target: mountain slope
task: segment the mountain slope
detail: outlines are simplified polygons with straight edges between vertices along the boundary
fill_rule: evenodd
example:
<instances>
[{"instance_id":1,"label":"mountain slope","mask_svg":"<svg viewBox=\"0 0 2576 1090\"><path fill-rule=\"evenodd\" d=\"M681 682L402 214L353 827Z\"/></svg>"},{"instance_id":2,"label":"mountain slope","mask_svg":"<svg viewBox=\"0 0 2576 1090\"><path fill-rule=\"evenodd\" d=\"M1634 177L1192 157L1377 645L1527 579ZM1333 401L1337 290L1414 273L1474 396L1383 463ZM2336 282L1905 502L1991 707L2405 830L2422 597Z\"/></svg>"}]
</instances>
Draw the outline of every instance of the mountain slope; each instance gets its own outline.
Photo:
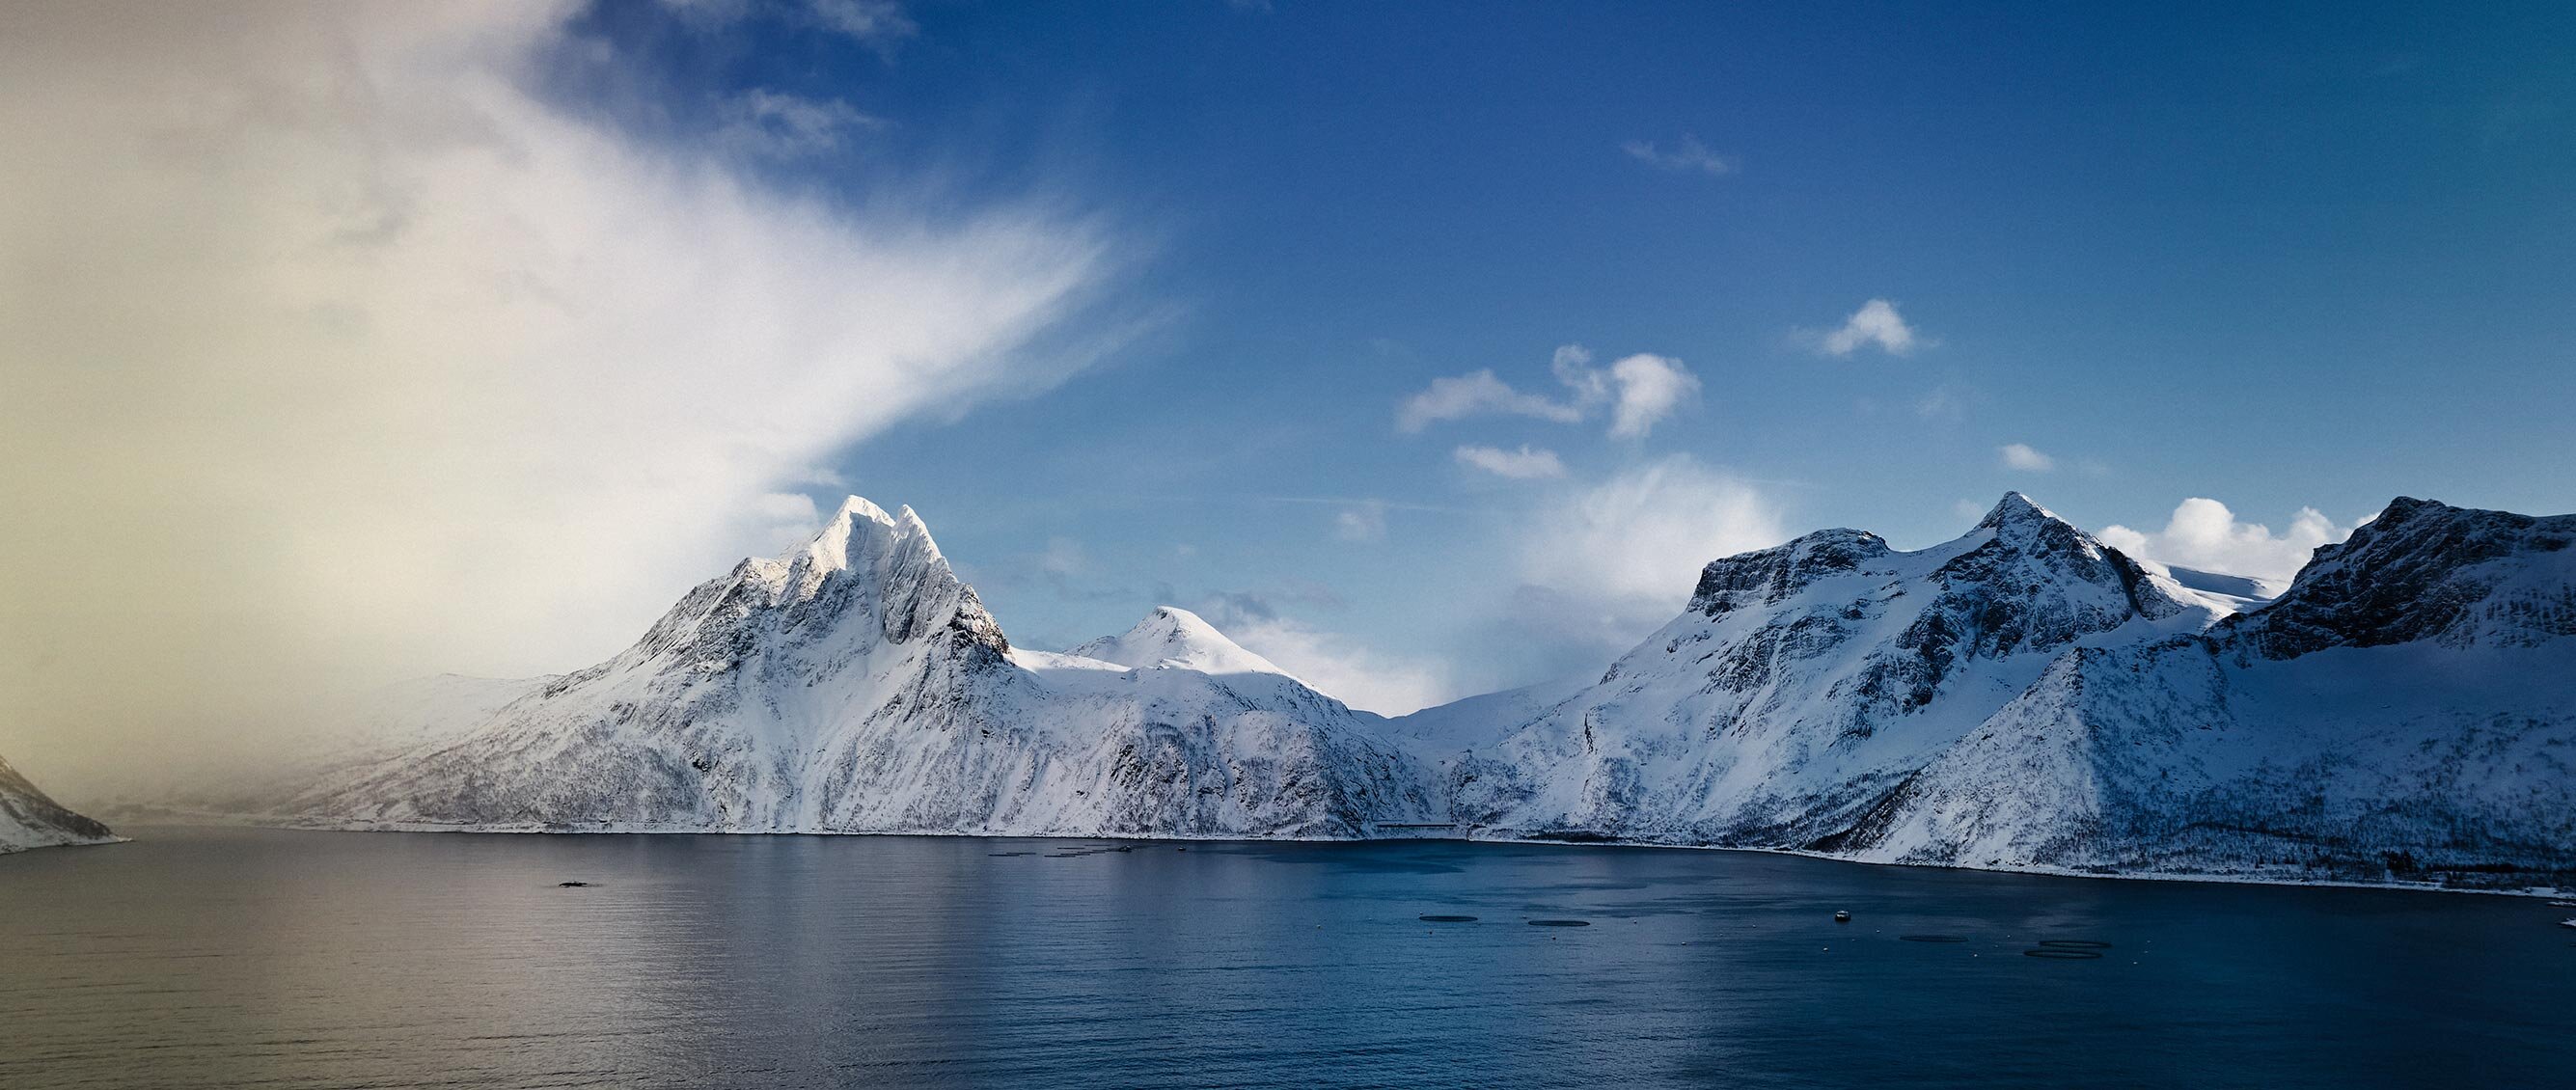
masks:
<instances>
[{"instance_id":1,"label":"mountain slope","mask_svg":"<svg viewBox=\"0 0 2576 1090\"><path fill-rule=\"evenodd\" d=\"M1451 763L1446 782L1456 818L1492 834L1766 846L1802 844L1839 830L2038 679L2051 659L2072 647L2114 644L2197 630L2224 613L2014 493L1960 539L1921 552L1894 552L1877 536L1853 530L1822 530L1775 548L1718 560L1706 566L1687 611L1610 667L1601 679Z\"/></svg>"},{"instance_id":2,"label":"mountain slope","mask_svg":"<svg viewBox=\"0 0 2576 1090\"><path fill-rule=\"evenodd\" d=\"M2276 602L2192 637L2073 655L1829 846L1860 859L1987 866L2372 881L2429 877L2455 884L2576 885L2576 547L2576 516L2537 518L2401 498L2344 543L2323 548Z\"/></svg>"},{"instance_id":3,"label":"mountain slope","mask_svg":"<svg viewBox=\"0 0 2576 1090\"><path fill-rule=\"evenodd\" d=\"M107 826L59 805L0 757L0 854L44 847L108 843L119 840Z\"/></svg>"},{"instance_id":4,"label":"mountain slope","mask_svg":"<svg viewBox=\"0 0 2576 1090\"><path fill-rule=\"evenodd\" d=\"M304 794L281 812L346 825L1326 837L1361 835L1370 820L1431 813L1429 787L1399 752L1368 737L1370 721L1288 677L1179 610L1158 611L1128 635L1086 646L1139 661L1155 647L1169 652L1146 666L1014 649L908 508L893 516L853 496L810 544L777 560L751 559L691 592L634 645L607 662L545 683L453 741Z\"/></svg>"}]
</instances>

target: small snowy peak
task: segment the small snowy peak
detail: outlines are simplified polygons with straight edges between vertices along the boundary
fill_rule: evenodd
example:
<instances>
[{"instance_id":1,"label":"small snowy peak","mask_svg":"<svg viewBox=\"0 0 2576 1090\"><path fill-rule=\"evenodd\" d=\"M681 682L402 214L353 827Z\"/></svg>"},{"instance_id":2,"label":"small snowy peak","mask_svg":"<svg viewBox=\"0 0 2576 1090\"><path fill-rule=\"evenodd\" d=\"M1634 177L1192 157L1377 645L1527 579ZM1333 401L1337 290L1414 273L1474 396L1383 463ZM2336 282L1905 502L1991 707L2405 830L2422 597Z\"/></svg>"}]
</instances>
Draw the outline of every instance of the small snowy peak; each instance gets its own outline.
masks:
<instances>
[{"instance_id":1,"label":"small snowy peak","mask_svg":"<svg viewBox=\"0 0 2576 1090\"><path fill-rule=\"evenodd\" d=\"M1154 609L1136 625L1121 635L1093 640L1071 649L1068 654L1112 663L1134 669L1186 669L1214 675L1253 674L1291 675L1263 657L1243 648L1191 611L1163 605Z\"/></svg>"},{"instance_id":2,"label":"small snowy peak","mask_svg":"<svg viewBox=\"0 0 2576 1090\"><path fill-rule=\"evenodd\" d=\"M1976 529L1996 530L2019 527L2031 527L2048 522L2065 523L2063 519L2031 500L2018 490L2007 492L1977 525Z\"/></svg>"}]
</instances>

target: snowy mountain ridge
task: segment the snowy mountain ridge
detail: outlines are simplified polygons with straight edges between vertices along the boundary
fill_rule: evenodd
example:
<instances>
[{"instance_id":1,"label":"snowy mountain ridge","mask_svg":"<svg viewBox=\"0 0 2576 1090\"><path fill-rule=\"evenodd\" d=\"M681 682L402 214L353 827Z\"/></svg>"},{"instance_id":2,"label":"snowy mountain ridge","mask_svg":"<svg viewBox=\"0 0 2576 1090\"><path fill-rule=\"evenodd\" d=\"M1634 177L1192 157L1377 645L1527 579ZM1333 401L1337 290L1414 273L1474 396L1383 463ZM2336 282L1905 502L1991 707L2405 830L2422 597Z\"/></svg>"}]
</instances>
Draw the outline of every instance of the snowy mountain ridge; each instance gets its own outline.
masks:
<instances>
[{"instance_id":1,"label":"snowy mountain ridge","mask_svg":"<svg viewBox=\"0 0 2576 1090\"><path fill-rule=\"evenodd\" d=\"M1790 849L1871 861L2105 873L2204 874L2278 880L2576 883L2576 601L2576 523L2402 499L2279 589L2133 560L2014 492L1956 541L1904 553L1865 531L1832 529L1707 564L1683 613L1597 675L1471 698L1392 720L1347 708L1179 608L1157 607L1131 630L1056 654L1012 646L915 517L851 498L812 541L775 559L750 559L690 592L626 652L558 679L447 687L470 724L419 725L410 751L332 775L268 809L269 819L359 828L635 829L1352 838L1388 823L1451 822L1461 835Z\"/></svg>"}]
</instances>

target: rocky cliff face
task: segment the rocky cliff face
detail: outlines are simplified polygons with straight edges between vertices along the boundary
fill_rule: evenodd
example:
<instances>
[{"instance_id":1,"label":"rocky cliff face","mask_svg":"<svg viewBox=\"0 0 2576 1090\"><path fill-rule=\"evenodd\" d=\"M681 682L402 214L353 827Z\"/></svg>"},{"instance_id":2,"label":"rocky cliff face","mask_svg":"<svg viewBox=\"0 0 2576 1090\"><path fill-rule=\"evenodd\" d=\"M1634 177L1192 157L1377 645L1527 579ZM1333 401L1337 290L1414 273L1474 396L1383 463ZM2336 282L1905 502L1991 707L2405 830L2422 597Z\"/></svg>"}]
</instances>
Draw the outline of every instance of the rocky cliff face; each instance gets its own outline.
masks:
<instances>
[{"instance_id":1,"label":"rocky cliff face","mask_svg":"<svg viewBox=\"0 0 2576 1090\"><path fill-rule=\"evenodd\" d=\"M1133 651L1155 643L1174 654L1144 666L1015 650L909 509L894 516L853 497L810 544L778 560L751 559L691 592L634 645L608 662L550 681L451 741L401 756L296 798L280 812L338 825L1325 837L1360 835L1369 820L1429 813L1429 789L1399 753L1368 738L1363 717L1309 689L1179 611L1160 612L1113 644ZM1223 662L1222 675L1187 667Z\"/></svg>"},{"instance_id":2,"label":"rocky cliff face","mask_svg":"<svg viewBox=\"0 0 2576 1090\"><path fill-rule=\"evenodd\" d=\"M118 839L105 825L61 806L9 765L5 759L0 759L0 854L42 847L108 843Z\"/></svg>"}]
</instances>

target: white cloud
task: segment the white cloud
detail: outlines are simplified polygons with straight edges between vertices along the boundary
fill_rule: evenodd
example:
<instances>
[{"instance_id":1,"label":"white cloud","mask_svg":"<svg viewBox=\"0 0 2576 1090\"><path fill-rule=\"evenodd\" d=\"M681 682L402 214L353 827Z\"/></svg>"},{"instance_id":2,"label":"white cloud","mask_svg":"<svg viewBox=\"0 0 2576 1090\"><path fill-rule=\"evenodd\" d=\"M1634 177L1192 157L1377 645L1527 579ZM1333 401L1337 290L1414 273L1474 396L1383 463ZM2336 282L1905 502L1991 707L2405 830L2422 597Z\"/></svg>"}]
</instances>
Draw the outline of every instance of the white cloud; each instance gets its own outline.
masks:
<instances>
[{"instance_id":1,"label":"white cloud","mask_svg":"<svg viewBox=\"0 0 2576 1090\"><path fill-rule=\"evenodd\" d=\"M2104 543L2140 558L2165 564L2286 583L2303 567L2316 547L2345 540L2354 527L2338 525L2317 509L2304 507L2293 515L2287 531L2275 536L2266 525L2239 521L2228 507L2218 500L2194 497L2179 503L2163 529L2144 533L2118 524L2106 527L2097 535Z\"/></svg>"},{"instance_id":2,"label":"white cloud","mask_svg":"<svg viewBox=\"0 0 2576 1090\"><path fill-rule=\"evenodd\" d=\"M1335 514L1335 535L1343 541L1366 542L1382 540L1386 533L1386 513L1389 505L1378 501L1369 501L1343 508Z\"/></svg>"},{"instance_id":3,"label":"white cloud","mask_svg":"<svg viewBox=\"0 0 2576 1090\"><path fill-rule=\"evenodd\" d=\"M1557 347L1551 359L1551 374L1568 392L1563 400L1518 391L1486 368L1463 376L1436 378L1427 389L1400 402L1396 427L1406 433L1418 432L1431 423L1488 415L1520 415L1569 424L1588 418L1605 405L1611 407L1611 435L1616 438L1642 438L1659 422L1698 395L1702 383L1678 359L1642 353L1624 357L1605 370L1591 367L1592 352L1577 343Z\"/></svg>"},{"instance_id":4,"label":"white cloud","mask_svg":"<svg viewBox=\"0 0 2576 1090\"><path fill-rule=\"evenodd\" d=\"M1997 448L2003 466L2014 470L2032 472L2047 472L2055 469L2056 463L2054 458L2024 443L2010 443Z\"/></svg>"},{"instance_id":5,"label":"white cloud","mask_svg":"<svg viewBox=\"0 0 2576 1090\"><path fill-rule=\"evenodd\" d=\"M1499 379L1490 369L1482 369L1463 376L1436 378L1427 389L1405 400L1399 407L1397 428L1406 433L1418 432L1431 423L1487 415L1519 415L1566 423L1582 420L1586 407L1578 402L1559 402L1540 395L1521 393Z\"/></svg>"},{"instance_id":6,"label":"white cloud","mask_svg":"<svg viewBox=\"0 0 2576 1090\"><path fill-rule=\"evenodd\" d=\"M1801 335L1820 353L1847 358L1863 347L1874 346L1891 355L1906 356L1922 343L1916 331L1905 322L1892 302L1885 299L1871 299L1849 317L1840 328L1821 332L1811 331Z\"/></svg>"},{"instance_id":7,"label":"white cloud","mask_svg":"<svg viewBox=\"0 0 2576 1090\"><path fill-rule=\"evenodd\" d=\"M0 473L0 571L51 573L0 588L0 751L42 752L57 765L115 753L169 754L179 722L204 740L273 716L281 688L443 669L517 675L577 666L613 651L691 584L808 514L782 492L851 442L900 421L1045 387L1081 361L1027 353L1040 330L1057 330L1110 275L1110 239L1056 213L1003 206L940 213L886 206L867 216L770 189L695 148L648 145L526 91L555 62L569 5L99 5L0 9L0 276L13 286L0 296L0 464L42 471Z\"/></svg>"},{"instance_id":8,"label":"white cloud","mask_svg":"<svg viewBox=\"0 0 2576 1090\"><path fill-rule=\"evenodd\" d=\"M1463 445L1454 449L1453 456L1460 464L1507 478L1519 480L1560 478L1566 475L1566 469L1555 451L1522 445L1516 452L1495 447Z\"/></svg>"},{"instance_id":9,"label":"white cloud","mask_svg":"<svg viewBox=\"0 0 2576 1090\"><path fill-rule=\"evenodd\" d=\"M1613 438L1642 438L1650 432L1654 424L1671 414L1684 401L1696 397L1701 388L1700 381L1676 359L1648 354L1635 354L1617 361L1609 372L1618 389L1610 433Z\"/></svg>"},{"instance_id":10,"label":"white cloud","mask_svg":"<svg viewBox=\"0 0 2576 1090\"><path fill-rule=\"evenodd\" d=\"M1525 582L1621 610L1643 606L1659 620L1666 618L1692 593L1699 569L1712 559L1779 543L1786 538L1777 506L1755 486L1727 473L1706 467L1686 455L1674 455L1628 470L1539 512L1523 531L1521 570Z\"/></svg>"},{"instance_id":11,"label":"white cloud","mask_svg":"<svg viewBox=\"0 0 2576 1090\"><path fill-rule=\"evenodd\" d=\"M773 159L798 159L839 149L850 130L875 127L883 123L838 99L814 99L756 88L732 101L727 110L727 118L713 139L744 154Z\"/></svg>"},{"instance_id":12,"label":"white cloud","mask_svg":"<svg viewBox=\"0 0 2576 1090\"><path fill-rule=\"evenodd\" d=\"M1693 135L1683 134L1668 150L1651 141L1633 140L1622 143L1621 150L1634 159L1660 169L1677 172L1693 172L1713 176L1721 176L1734 173L1739 165L1733 160L1715 153Z\"/></svg>"}]
</instances>

